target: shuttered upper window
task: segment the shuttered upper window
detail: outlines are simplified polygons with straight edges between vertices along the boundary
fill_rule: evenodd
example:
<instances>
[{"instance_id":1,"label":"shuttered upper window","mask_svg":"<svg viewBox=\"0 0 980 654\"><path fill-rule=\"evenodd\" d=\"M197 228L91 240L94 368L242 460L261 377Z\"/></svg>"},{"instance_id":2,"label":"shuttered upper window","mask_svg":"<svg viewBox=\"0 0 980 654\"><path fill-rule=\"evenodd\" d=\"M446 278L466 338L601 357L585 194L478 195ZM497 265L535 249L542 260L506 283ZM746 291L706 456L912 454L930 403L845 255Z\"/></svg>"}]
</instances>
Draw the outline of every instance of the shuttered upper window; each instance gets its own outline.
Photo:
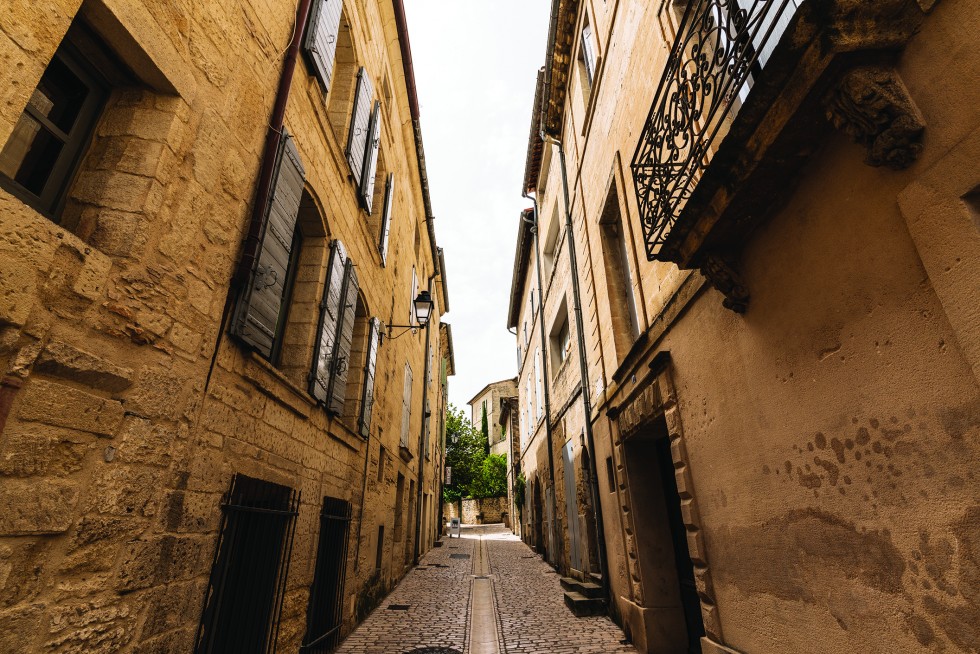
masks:
<instances>
[{"instance_id":1,"label":"shuttered upper window","mask_svg":"<svg viewBox=\"0 0 980 654\"><path fill-rule=\"evenodd\" d=\"M325 92L330 89L339 34L343 0L314 0L310 12L309 18L304 37L303 50L315 76Z\"/></svg>"},{"instance_id":2,"label":"shuttered upper window","mask_svg":"<svg viewBox=\"0 0 980 654\"><path fill-rule=\"evenodd\" d=\"M355 184L359 190L362 185L362 174L364 170L365 157L371 125L373 88L366 69L362 67L358 72L357 81L346 150L346 154Z\"/></svg>"},{"instance_id":3,"label":"shuttered upper window","mask_svg":"<svg viewBox=\"0 0 980 654\"><path fill-rule=\"evenodd\" d=\"M241 291L232 324L231 332L266 358L271 358L282 332L291 262L293 258L295 228L305 179L305 173L294 141L288 134L284 134L278 150L271 184L272 188L266 212L260 249L247 285Z\"/></svg>"},{"instance_id":4,"label":"shuttered upper window","mask_svg":"<svg viewBox=\"0 0 980 654\"><path fill-rule=\"evenodd\" d=\"M361 201L368 214L372 214L380 141L380 103L375 101L372 109L368 133L368 137L365 147L363 170L364 172L359 189Z\"/></svg>"},{"instance_id":5,"label":"shuttered upper window","mask_svg":"<svg viewBox=\"0 0 980 654\"><path fill-rule=\"evenodd\" d=\"M403 391L402 424L400 443L401 447L409 449L409 434L410 426L411 406L413 390L413 373L410 365L406 362Z\"/></svg>"},{"instance_id":6,"label":"shuttered upper window","mask_svg":"<svg viewBox=\"0 0 980 654\"><path fill-rule=\"evenodd\" d=\"M393 204L394 192L394 173L388 173L385 187L384 204L381 219L379 246L379 250L382 266L386 265L387 254L389 242L391 224L390 223Z\"/></svg>"},{"instance_id":7,"label":"shuttered upper window","mask_svg":"<svg viewBox=\"0 0 980 654\"><path fill-rule=\"evenodd\" d=\"M358 431L365 439L369 436L374 400L374 392L378 349L380 344L380 321L376 318L372 318L369 325L368 347L364 369L364 382L362 392L362 400L360 417L358 423Z\"/></svg>"},{"instance_id":8,"label":"shuttered upper window","mask_svg":"<svg viewBox=\"0 0 980 654\"><path fill-rule=\"evenodd\" d=\"M355 268L342 243L336 239L332 244L328 262L327 277L321 302L318 334L315 346L309 388L309 392L332 412L341 414L347 394L347 383L358 290L358 282Z\"/></svg>"}]
</instances>

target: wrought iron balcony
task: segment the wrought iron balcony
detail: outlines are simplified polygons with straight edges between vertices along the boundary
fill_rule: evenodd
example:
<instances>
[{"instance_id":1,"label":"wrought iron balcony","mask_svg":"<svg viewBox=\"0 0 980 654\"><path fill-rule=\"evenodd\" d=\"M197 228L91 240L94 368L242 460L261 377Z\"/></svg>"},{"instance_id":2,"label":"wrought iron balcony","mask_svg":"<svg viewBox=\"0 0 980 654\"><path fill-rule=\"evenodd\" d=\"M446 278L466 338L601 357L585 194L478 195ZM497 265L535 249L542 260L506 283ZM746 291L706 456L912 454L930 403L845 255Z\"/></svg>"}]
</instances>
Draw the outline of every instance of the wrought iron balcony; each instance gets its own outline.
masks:
<instances>
[{"instance_id":1,"label":"wrought iron balcony","mask_svg":"<svg viewBox=\"0 0 980 654\"><path fill-rule=\"evenodd\" d=\"M748 292L737 271L736 260L755 227L766 219L789 193L801 165L835 126L868 149L868 164L902 168L916 158L924 124L895 70L891 66L932 4L905 0L688 0L631 164L648 259L674 262L683 268L698 268L726 297L725 306L740 312L747 308Z\"/></svg>"},{"instance_id":2,"label":"wrought iron balcony","mask_svg":"<svg viewBox=\"0 0 980 654\"><path fill-rule=\"evenodd\" d=\"M724 137L731 122L803 0L691 0L684 14L661 81L632 162L648 257L656 259L668 234L716 149L717 142Z\"/></svg>"}]
</instances>

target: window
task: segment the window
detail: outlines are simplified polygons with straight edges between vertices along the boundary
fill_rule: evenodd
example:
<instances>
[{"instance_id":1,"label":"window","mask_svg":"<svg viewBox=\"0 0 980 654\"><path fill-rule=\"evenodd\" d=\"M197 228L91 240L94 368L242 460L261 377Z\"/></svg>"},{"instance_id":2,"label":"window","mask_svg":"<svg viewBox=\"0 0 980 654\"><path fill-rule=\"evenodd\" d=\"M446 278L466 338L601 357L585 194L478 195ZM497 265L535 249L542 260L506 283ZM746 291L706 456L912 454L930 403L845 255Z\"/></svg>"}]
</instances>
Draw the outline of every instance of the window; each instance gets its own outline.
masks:
<instances>
[{"instance_id":1,"label":"window","mask_svg":"<svg viewBox=\"0 0 980 654\"><path fill-rule=\"evenodd\" d=\"M347 142L347 135L358 75L357 59L350 24L341 2L337 0L324 0L330 2L337 1L341 6L341 13L337 30L337 37L332 71L327 98L327 112L336 142L342 146Z\"/></svg>"},{"instance_id":2,"label":"window","mask_svg":"<svg viewBox=\"0 0 980 654\"><path fill-rule=\"evenodd\" d=\"M606 457L606 464L608 483L610 493L611 492L615 492L616 486L614 467L612 457Z\"/></svg>"},{"instance_id":3,"label":"window","mask_svg":"<svg viewBox=\"0 0 980 654\"><path fill-rule=\"evenodd\" d=\"M590 100L592 86L594 82L596 70L596 60L595 47L592 28L589 22L588 14L586 11L580 38L580 44L578 56L578 66L580 73L580 77L584 102L587 106Z\"/></svg>"},{"instance_id":4,"label":"window","mask_svg":"<svg viewBox=\"0 0 980 654\"><path fill-rule=\"evenodd\" d=\"M67 190L73 178L80 159L90 140L108 94L107 84L80 53L74 43L84 38L84 32L80 26L73 26L47 67L0 154L0 186L55 221L59 223Z\"/></svg>"},{"instance_id":5,"label":"window","mask_svg":"<svg viewBox=\"0 0 980 654\"><path fill-rule=\"evenodd\" d=\"M403 509L405 486L405 478L403 474L399 472L397 476L396 487L396 493L394 509L394 541L401 541L403 536L403 525L404 513Z\"/></svg>"},{"instance_id":6,"label":"window","mask_svg":"<svg viewBox=\"0 0 980 654\"><path fill-rule=\"evenodd\" d=\"M377 481L381 483L384 479L384 476L386 464L386 451L383 445L380 445L379 452L377 475Z\"/></svg>"},{"instance_id":7,"label":"window","mask_svg":"<svg viewBox=\"0 0 980 654\"><path fill-rule=\"evenodd\" d=\"M402 448L409 449L409 439L412 397L413 393L413 373L410 365L406 362L405 367L403 392L402 423L400 443Z\"/></svg>"},{"instance_id":8,"label":"window","mask_svg":"<svg viewBox=\"0 0 980 654\"><path fill-rule=\"evenodd\" d=\"M412 281L411 292L409 298L409 324L413 325L417 324L417 319L414 301L419 292L419 282L415 266L413 266L412 273Z\"/></svg>"},{"instance_id":9,"label":"window","mask_svg":"<svg viewBox=\"0 0 980 654\"><path fill-rule=\"evenodd\" d=\"M377 570L381 570L383 557L384 533L384 525L379 525L378 529L375 569Z\"/></svg>"},{"instance_id":10,"label":"window","mask_svg":"<svg viewBox=\"0 0 980 654\"><path fill-rule=\"evenodd\" d=\"M535 348L534 367L534 372L536 383L536 410L536 417L539 421L543 415L543 387L541 353L540 348Z\"/></svg>"},{"instance_id":11,"label":"window","mask_svg":"<svg viewBox=\"0 0 980 654\"><path fill-rule=\"evenodd\" d=\"M386 265L390 234L391 222L391 218L395 188L395 182L394 173L388 173L386 180L385 186L378 247L381 259L382 268Z\"/></svg>"},{"instance_id":12,"label":"window","mask_svg":"<svg viewBox=\"0 0 980 654\"><path fill-rule=\"evenodd\" d=\"M626 243L617 190L613 183L599 220L602 252L605 268L606 288L616 351L619 362L623 359L639 335L639 320L633 290L633 282L629 262L629 250Z\"/></svg>"},{"instance_id":13,"label":"window","mask_svg":"<svg viewBox=\"0 0 980 654\"><path fill-rule=\"evenodd\" d=\"M277 155L271 187L270 200L265 212L265 225L258 255L248 283L243 288L239 296L231 328L232 333L267 359L272 360L279 352L283 327L285 320L290 277L295 269L296 259L293 252L296 247L296 224L304 187L305 173L295 143L288 133L283 134Z\"/></svg>"},{"instance_id":14,"label":"window","mask_svg":"<svg viewBox=\"0 0 980 654\"><path fill-rule=\"evenodd\" d=\"M361 67L358 73L345 153L350 167L354 183L357 188L360 202L370 215L372 209L376 169L380 144L380 103L373 99L373 86L365 68Z\"/></svg>"},{"instance_id":15,"label":"window","mask_svg":"<svg viewBox=\"0 0 980 654\"><path fill-rule=\"evenodd\" d=\"M324 93L328 91L331 85L339 35L340 35L343 0L314 0L311 7L304 37L303 52Z\"/></svg>"},{"instance_id":16,"label":"window","mask_svg":"<svg viewBox=\"0 0 980 654\"><path fill-rule=\"evenodd\" d=\"M543 247L544 271L546 281L550 278L554 270L557 258L557 244L559 232L559 215L557 203L556 202L547 230Z\"/></svg>"},{"instance_id":17,"label":"window","mask_svg":"<svg viewBox=\"0 0 980 654\"><path fill-rule=\"evenodd\" d=\"M196 652L273 652L281 611L299 500L299 494L289 487L237 474L233 478L222 509L222 518L216 555L210 576L207 600L196 639Z\"/></svg>"},{"instance_id":18,"label":"window","mask_svg":"<svg viewBox=\"0 0 980 654\"><path fill-rule=\"evenodd\" d=\"M563 299L550 333L551 365L552 375L556 376L560 370L562 365L567 359L571 351L571 347L567 306L567 300Z\"/></svg>"},{"instance_id":19,"label":"window","mask_svg":"<svg viewBox=\"0 0 980 654\"><path fill-rule=\"evenodd\" d=\"M525 388L526 394L526 398L525 407L527 422L529 430L533 432L533 428L535 424L534 417L534 413L532 409L533 405L532 386L532 381L530 375L526 380Z\"/></svg>"}]
</instances>

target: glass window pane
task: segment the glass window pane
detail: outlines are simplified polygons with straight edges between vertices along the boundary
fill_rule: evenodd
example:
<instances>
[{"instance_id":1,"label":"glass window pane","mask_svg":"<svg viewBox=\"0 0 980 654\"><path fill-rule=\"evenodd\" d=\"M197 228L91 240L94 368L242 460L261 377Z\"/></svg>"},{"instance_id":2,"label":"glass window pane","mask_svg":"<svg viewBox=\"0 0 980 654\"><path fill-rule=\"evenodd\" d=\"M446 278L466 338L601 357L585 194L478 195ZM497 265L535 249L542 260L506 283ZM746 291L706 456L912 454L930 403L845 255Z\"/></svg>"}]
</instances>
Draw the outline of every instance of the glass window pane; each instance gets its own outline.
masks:
<instances>
[{"instance_id":1,"label":"glass window pane","mask_svg":"<svg viewBox=\"0 0 980 654\"><path fill-rule=\"evenodd\" d=\"M22 186L39 197L64 144L27 113L22 114L9 139L0 153L0 174L15 180Z\"/></svg>"},{"instance_id":2,"label":"glass window pane","mask_svg":"<svg viewBox=\"0 0 980 654\"><path fill-rule=\"evenodd\" d=\"M89 91L88 87L57 57L51 61L29 103L33 109L50 120L67 134L71 131Z\"/></svg>"}]
</instances>

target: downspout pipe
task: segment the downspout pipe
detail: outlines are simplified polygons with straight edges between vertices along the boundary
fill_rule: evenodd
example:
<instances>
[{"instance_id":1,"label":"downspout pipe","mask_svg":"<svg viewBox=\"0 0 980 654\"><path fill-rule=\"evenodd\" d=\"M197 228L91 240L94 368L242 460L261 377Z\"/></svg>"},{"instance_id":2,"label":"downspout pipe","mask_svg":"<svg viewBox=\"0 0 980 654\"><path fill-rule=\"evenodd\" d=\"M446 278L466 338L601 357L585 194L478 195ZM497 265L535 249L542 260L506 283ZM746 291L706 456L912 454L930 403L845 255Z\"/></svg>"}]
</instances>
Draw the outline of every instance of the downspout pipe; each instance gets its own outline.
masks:
<instances>
[{"instance_id":1,"label":"downspout pipe","mask_svg":"<svg viewBox=\"0 0 980 654\"><path fill-rule=\"evenodd\" d=\"M599 490L595 448L592 425L592 410L587 363L581 293L573 228L572 210L568 185L566 159L562 142L548 135L542 130L541 136L546 144L556 145L559 151L564 199L566 211L565 224L573 291L573 299L577 337L583 408L585 417L584 426L587 445L590 455L590 486L594 514L599 563L604 598L609 599L609 584L606 555L606 547Z\"/></svg>"},{"instance_id":2,"label":"downspout pipe","mask_svg":"<svg viewBox=\"0 0 980 654\"><path fill-rule=\"evenodd\" d=\"M428 386L430 351L430 340L432 316L430 313L429 319L426 323L425 330L426 337L425 342L422 384L423 388L422 399L422 419L419 437L418 455L419 459L418 468L418 482L415 520L416 524L413 561L414 565L418 565L420 556L422 532L422 507L425 457L427 453L423 451L425 444L425 437L429 416L426 415L428 411ZM430 296L433 289L433 282L438 273L433 273L428 279L427 286Z\"/></svg>"},{"instance_id":3,"label":"downspout pipe","mask_svg":"<svg viewBox=\"0 0 980 654\"><path fill-rule=\"evenodd\" d=\"M304 35L312 0L300 0L297 9L292 39L287 49L284 60L272 113L269 120L256 194L242 254L232 280L232 285L238 288L245 284L257 261L264 225L266 209L269 201L276 156L282 138L284 119L288 98L300 48Z\"/></svg>"},{"instance_id":4,"label":"downspout pipe","mask_svg":"<svg viewBox=\"0 0 980 654\"><path fill-rule=\"evenodd\" d=\"M556 476L555 472L553 432L551 418L550 377L548 373L546 350L548 344L543 311L544 299L543 294L544 280L542 275L541 252L539 245L538 212L538 204L535 196L525 190L522 195L532 202L532 218L529 222L522 212L522 219L530 223L534 241L533 245L535 254L536 273L538 281L538 293L537 314L542 352L541 363L543 380L542 387L544 395L546 440L547 440L550 482L552 490L550 503L553 521L559 516L556 505ZM552 523L551 528L555 534L554 542L559 551L563 549L563 539L559 538L556 527Z\"/></svg>"}]
</instances>

